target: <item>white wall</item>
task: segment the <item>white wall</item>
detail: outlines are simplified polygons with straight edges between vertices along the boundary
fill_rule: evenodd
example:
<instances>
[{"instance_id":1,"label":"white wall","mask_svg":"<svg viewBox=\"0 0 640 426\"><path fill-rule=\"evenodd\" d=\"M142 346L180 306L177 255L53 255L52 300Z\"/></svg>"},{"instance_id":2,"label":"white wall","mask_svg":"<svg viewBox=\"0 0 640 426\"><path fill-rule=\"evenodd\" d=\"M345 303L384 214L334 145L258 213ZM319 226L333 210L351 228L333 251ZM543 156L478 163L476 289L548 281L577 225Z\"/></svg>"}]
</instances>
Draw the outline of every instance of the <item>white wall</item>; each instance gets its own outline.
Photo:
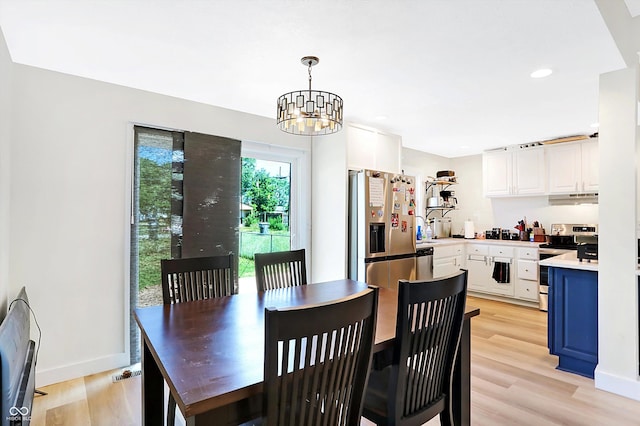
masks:
<instances>
[{"instance_id":1,"label":"white wall","mask_svg":"<svg viewBox=\"0 0 640 426\"><path fill-rule=\"evenodd\" d=\"M313 223L312 236L312 269L311 282L320 282L345 278L347 274L347 184L348 180L347 159L347 132L343 130L335 135L314 137L312 144L312 214L311 223Z\"/></svg>"},{"instance_id":2,"label":"white wall","mask_svg":"<svg viewBox=\"0 0 640 426\"><path fill-rule=\"evenodd\" d=\"M606 149L600 149L600 176L615 176L614 185L600 185L600 202L613 207L601 210L600 219L598 289L598 363L595 374L596 387L640 400L640 379L638 375L639 351L638 296L636 221L637 174L636 153L640 140L638 128L639 68L637 63L633 67L600 75L599 141Z\"/></svg>"},{"instance_id":3,"label":"white wall","mask_svg":"<svg viewBox=\"0 0 640 426\"><path fill-rule=\"evenodd\" d=\"M425 194L425 182L436 176L436 172L440 170L451 170L452 159L408 148L402 148L402 169L406 175L415 176L417 181L416 188L418 195L416 200L418 216L425 218L426 213L425 210L426 205ZM423 225L422 221L418 219L416 225ZM458 189L457 185L454 189Z\"/></svg>"},{"instance_id":4,"label":"white wall","mask_svg":"<svg viewBox=\"0 0 640 426\"><path fill-rule=\"evenodd\" d=\"M128 246L128 211L132 146L132 122L293 147L310 150L310 143L303 138L285 134L277 129L274 120L128 88L20 65L14 64L11 182L10 280L17 285L26 285L43 333L37 376L39 386L128 364L128 259L125 254Z\"/></svg>"},{"instance_id":5,"label":"white wall","mask_svg":"<svg viewBox=\"0 0 640 426\"><path fill-rule=\"evenodd\" d=\"M452 167L458 176L459 183L455 188L459 210L450 214L452 218L452 232L462 234L464 229L464 221L471 220L474 224L474 228L475 232L480 233L495 226L496 220L493 213L492 204L491 200L483 196L482 189L482 155L466 156L452 159Z\"/></svg>"},{"instance_id":6,"label":"white wall","mask_svg":"<svg viewBox=\"0 0 640 426\"><path fill-rule=\"evenodd\" d=\"M18 291L10 290L9 279L9 240L8 236L10 228L10 175L11 107L12 75L12 64L2 31L0 29L0 320L4 318L6 311L8 298Z\"/></svg>"},{"instance_id":7,"label":"white wall","mask_svg":"<svg viewBox=\"0 0 640 426\"><path fill-rule=\"evenodd\" d=\"M540 197L533 197L495 198L490 201L492 208L495 226L503 228L508 228L515 231L514 227L518 221L526 216L527 223L532 225L534 220L542 224L546 231L550 233L550 225L553 223L598 223L599 208L599 204L549 206L547 196Z\"/></svg>"}]
</instances>

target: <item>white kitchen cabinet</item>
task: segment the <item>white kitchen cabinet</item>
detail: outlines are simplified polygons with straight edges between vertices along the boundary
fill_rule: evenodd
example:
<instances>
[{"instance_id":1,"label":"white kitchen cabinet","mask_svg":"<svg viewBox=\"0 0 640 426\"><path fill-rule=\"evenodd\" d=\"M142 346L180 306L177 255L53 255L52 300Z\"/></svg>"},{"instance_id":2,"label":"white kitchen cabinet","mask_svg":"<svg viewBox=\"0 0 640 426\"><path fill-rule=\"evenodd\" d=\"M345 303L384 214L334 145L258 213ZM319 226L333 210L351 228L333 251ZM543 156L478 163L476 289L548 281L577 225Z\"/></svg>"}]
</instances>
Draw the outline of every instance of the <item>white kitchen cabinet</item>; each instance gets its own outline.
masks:
<instances>
[{"instance_id":1,"label":"white kitchen cabinet","mask_svg":"<svg viewBox=\"0 0 640 426\"><path fill-rule=\"evenodd\" d=\"M465 268L468 272L468 290L475 295L493 298L531 306L538 301L539 296L538 279L538 265L539 251L536 245L526 243L502 245L502 243L485 242L481 243L475 242L466 242ZM497 268L505 268L501 272L507 272L505 266L500 264L508 264L508 282L498 282L494 277Z\"/></svg>"},{"instance_id":2,"label":"white kitchen cabinet","mask_svg":"<svg viewBox=\"0 0 640 426\"><path fill-rule=\"evenodd\" d=\"M514 175L514 195L543 195L546 191L545 160L544 147L536 147L532 148L522 149L514 152L515 163L513 177Z\"/></svg>"},{"instance_id":3,"label":"white kitchen cabinet","mask_svg":"<svg viewBox=\"0 0 640 426\"><path fill-rule=\"evenodd\" d=\"M517 275L515 285L515 297L530 301L538 301L539 296L538 283L538 250L531 248L518 248L517 269Z\"/></svg>"},{"instance_id":4,"label":"white kitchen cabinet","mask_svg":"<svg viewBox=\"0 0 640 426\"><path fill-rule=\"evenodd\" d=\"M527 280L517 279L515 287L515 296L521 299L533 302L537 302L539 298L539 294L538 285L536 281L531 281Z\"/></svg>"},{"instance_id":5,"label":"white kitchen cabinet","mask_svg":"<svg viewBox=\"0 0 640 426\"><path fill-rule=\"evenodd\" d=\"M467 245L466 268L468 271L468 289L473 291L486 292L487 293L492 272L492 266L490 262L489 251L488 245L472 244Z\"/></svg>"},{"instance_id":6,"label":"white kitchen cabinet","mask_svg":"<svg viewBox=\"0 0 640 426\"><path fill-rule=\"evenodd\" d=\"M464 244L455 244L453 245L437 245L434 247L433 262L433 278L440 278L455 273L460 269L464 267L463 259L464 253Z\"/></svg>"},{"instance_id":7,"label":"white kitchen cabinet","mask_svg":"<svg viewBox=\"0 0 640 426\"><path fill-rule=\"evenodd\" d=\"M599 161L598 144L597 139L593 139L582 142L576 142L556 144L545 147L547 155L547 165L549 189L549 194L560 194L594 192L598 192L599 180Z\"/></svg>"},{"instance_id":8,"label":"white kitchen cabinet","mask_svg":"<svg viewBox=\"0 0 640 426\"><path fill-rule=\"evenodd\" d=\"M491 273L488 286L487 291L498 295L513 297L514 295L515 281L514 258L515 248L511 246L490 246L489 251L491 266ZM507 273L505 282L500 282L494 278L494 273L496 269L504 266L504 269Z\"/></svg>"},{"instance_id":9,"label":"white kitchen cabinet","mask_svg":"<svg viewBox=\"0 0 640 426\"><path fill-rule=\"evenodd\" d=\"M544 171L545 161L545 153L543 147L532 148L487 152L483 154L483 183L485 196L490 197L525 195L543 195L546 191L546 179Z\"/></svg>"},{"instance_id":10,"label":"white kitchen cabinet","mask_svg":"<svg viewBox=\"0 0 640 426\"><path fill-rule=\"evenodd\" d=\"M503 151L493 151L483 153L483 179L484 195L488 197L495 196L506 196L511 195L513 166L513 158L511 152Z\"/></svg>"},{"instance_id":11,"label":"white kitchen cabinet","mask_svg":"<svg viewBox=\"0 0 640 426\"><path fill-rule=\"evenodd\" d=\"M386 134L373 129L351 125L347 125L347 163L349 168L353 170L364 169L369 169L385 171L393 173L401 173L401 152L402 146L400 137L395 135Z\"/></svg>"},{"instance_id":12,"label":"white kitchen cabinet","mask_svg":"<svg viewBox=\"0 0 640 426\"><path fill-rule=\"evenodd\" d=\"M581 145L582 150L581 154L582 168L582 191L587 192L597 192L599 188L599 147L597 139L590 139L592 140L582 142Z\"/></svg>"}]
</instances>

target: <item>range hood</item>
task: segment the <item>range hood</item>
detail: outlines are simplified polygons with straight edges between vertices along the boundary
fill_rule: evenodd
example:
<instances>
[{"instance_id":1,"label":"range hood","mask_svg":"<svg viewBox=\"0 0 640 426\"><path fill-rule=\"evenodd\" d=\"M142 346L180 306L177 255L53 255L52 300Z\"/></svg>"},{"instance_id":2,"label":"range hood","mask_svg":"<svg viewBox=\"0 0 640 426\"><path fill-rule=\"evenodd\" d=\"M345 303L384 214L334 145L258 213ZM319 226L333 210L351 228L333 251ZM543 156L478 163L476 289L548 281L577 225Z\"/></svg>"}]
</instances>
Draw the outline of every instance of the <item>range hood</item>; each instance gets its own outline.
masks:
<instances>
[{"instance_id":1,"label":"range hood","mask_svg":"<svg viewBox=\"0 0 640 426\"><path fill-rule=\"evenodd\" d=\"M591 204L598 204L598 193L581 193L577 194L550 195L549 194L548 199L549 205L568 205Z\"/></svg>"}]
</instances>

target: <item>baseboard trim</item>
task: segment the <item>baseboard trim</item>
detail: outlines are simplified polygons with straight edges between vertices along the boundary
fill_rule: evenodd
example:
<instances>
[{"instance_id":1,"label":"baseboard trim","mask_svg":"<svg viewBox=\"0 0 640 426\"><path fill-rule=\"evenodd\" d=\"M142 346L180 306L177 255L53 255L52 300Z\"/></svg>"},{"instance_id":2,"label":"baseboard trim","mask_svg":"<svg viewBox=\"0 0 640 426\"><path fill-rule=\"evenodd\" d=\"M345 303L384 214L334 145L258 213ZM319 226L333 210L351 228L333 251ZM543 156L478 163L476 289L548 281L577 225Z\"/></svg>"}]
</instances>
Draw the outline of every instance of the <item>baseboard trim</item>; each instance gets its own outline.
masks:
<instances>
[{"instance_id":1,"label":"baseboard trim","mask_svg":"<svg viewBox=\"0 0 640 426\"><path fill-rule=\"evenodd\" d=\"M640 382L637 377L635 380L619 376L602 371L601 372L597 366L594 374L595 386L596 388L635 400L640 401Z\"/></svg>"},{"instance_id":2,"label":"baseboard trim","mask_svg":"<svg viewBox=\"0 0 640 426\"><path fill-rule=\"evenodd\" d=\"M513 297L496 295L492 294L485 293L472 290L468 290L467 293L468 296L503 302L526 307L539 309L539 303L522 299L517 299Z\"/></svg>"},{"instance_id":3,"label":"baseboard trim","mask_svg":"<svg viewBox=\"0 0 640 426\"><path fill-rule=\"evenodd\" d=\"M125 353L119 353L74 364L73 364L42 370L36 369L36 387L41 387L56 383L74 379L97 373L122 367L130 364L129 355Z\"/></svg>"}]
</instances>

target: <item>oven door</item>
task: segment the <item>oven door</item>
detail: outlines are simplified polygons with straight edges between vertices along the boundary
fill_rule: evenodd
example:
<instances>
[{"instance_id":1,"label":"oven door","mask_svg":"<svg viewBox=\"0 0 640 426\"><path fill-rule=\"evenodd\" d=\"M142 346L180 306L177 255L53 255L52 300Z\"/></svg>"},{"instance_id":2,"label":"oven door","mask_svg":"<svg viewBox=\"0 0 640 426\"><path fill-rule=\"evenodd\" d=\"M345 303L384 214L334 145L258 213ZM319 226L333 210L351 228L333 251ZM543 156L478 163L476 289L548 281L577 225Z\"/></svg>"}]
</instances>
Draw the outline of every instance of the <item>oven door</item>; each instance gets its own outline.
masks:
<instances>
[{"instance_id":1,"label":"oven door","mask_svg":"<svg viewBox=\"0 0 640 426\"><path fill-rule=\"evenodd\" d=\"M548 267L546 266L539 265L539 309L542 311L548 311L548 296L549 276ZM564 249L540 248L539 251L539 261L570 252L575 250Z\"/></svg>"}]
</instances>

